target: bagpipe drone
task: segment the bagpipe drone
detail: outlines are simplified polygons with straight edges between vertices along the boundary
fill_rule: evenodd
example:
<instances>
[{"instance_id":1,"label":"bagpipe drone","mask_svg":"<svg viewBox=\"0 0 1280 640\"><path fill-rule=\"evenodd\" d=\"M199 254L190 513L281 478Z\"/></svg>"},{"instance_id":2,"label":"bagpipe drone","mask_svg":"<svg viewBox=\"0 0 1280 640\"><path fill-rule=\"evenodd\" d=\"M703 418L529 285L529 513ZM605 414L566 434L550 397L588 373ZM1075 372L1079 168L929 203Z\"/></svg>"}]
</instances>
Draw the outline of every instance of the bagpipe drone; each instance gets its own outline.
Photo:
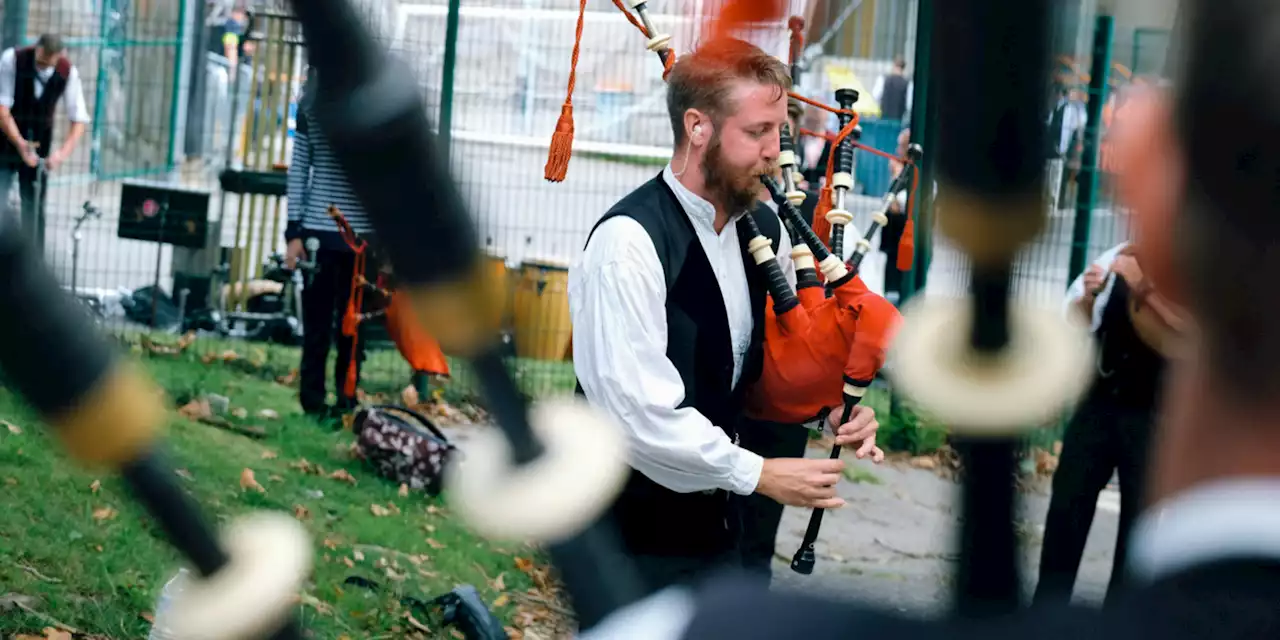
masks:
<instances>
[{"instance_id":1,"label":"bagpipe drone","mask_svg":"<svg viewBox=\"0 0 1280 640\"><path fill-rule=\"evenodd\" d=\"M790 92L790 97L836 114L841 128L831 148L826 181L814 216L826 223L830 246L804 219L798 208L807 195L796 188L797 165L789 128L783 125L779 161L782 186L766 175L759 178L775 204L792 242L792 257L796 267L797 290L792 290L770 245L750 213L743 218L751 235L747 248L764 274L773 303L764 316L764 358L761 376L747 395L746 415L759 420L797 425L825 418L836 407L842 407L841 423L847 422L884 364L887 351L902 318L892 303L869 289L857 273L880 228L887 224L889 206L897 194L915 186L916 165L922 156L920 146L913 145L902 170L895 178L865 234L858 238L850 262L843 262L843 241L854 216L848 209L854 184L855 149L859 147L890 157L855 142L859 134L858 115L853 108L859 97L857 90L843 86L834 93L839 107L831 107ZM667 76L676 58L669 35L656 33L645 0L631 0L634 16L618 0L614 3L648 39L646 47L658 55ZM571 102L575 71L570 70L569 93L550 149L545 178L563 180L572 137ZM791 564L793 571L810 574L815 564L814 545L820 529L823 510L815 509L801 546ZM793 86L798 80L798 59L803 46L804 20L798 16L788 19ZM703 46L715 46L715 38L731 34L732 17L722 13L710 39ZM830 458L839 458L842 447L834 446ZM740 5L730 4L724 12L740 11ZM903 233L909 253L910 233Z\"/></svg>"}]
</instances>

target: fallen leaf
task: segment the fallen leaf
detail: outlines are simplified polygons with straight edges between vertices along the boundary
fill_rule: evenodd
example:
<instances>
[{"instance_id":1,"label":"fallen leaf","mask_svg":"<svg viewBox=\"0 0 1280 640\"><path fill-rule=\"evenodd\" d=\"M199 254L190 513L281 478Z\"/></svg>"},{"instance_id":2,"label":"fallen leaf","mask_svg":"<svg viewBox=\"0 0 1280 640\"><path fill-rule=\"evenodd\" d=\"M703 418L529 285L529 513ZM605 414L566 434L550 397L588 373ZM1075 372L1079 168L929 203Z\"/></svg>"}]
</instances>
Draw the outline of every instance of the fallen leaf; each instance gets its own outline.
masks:
<instances>
[{"instance_id":1,"label":"fallen leaf","mask_svg":"<svg viewBox=\"0 0 1280 640\"><path fill-rule=\"evenodd\" d=\"M435 515L439 514L441 510L435 505L428 505L426 508L427 513L430 515Z\"/></svg>"},{"instance_id":2,"label":"fallen leaf","mask_svg":"<svg viewBox=\"0 0 1280 640\"><path fill-rule=\"evenodd\" d=\"M351 558L347 557L344 556L342 560L344 564L350 568L354 568L355 565Z\"/></svg>"},{"instance_id":3,"label":"fallen leaf","mask_svg":"<svg viewBox=\"0 0 1280 640\"><path fill-rule=\"evenodd\" d=\"M424 555L410 555L408 558L411 563L415 565L420 565L428 559L428 557Z\"/></svg>"},{"instance_id":4,"label":"fallen leaf","mask_svg":"<svg viewBox=\"0 0 1280 640\"><path fill-rule=\"evenodd\" d=\"M534 567L534 563L529 559L521 557L515 557L514 561L516 568L523 572L528 573Z\"/></svg>"},{"instance_id":5,"label":"fallen leaf","mask_svg":"<svg viewBox=\"0 0 1280 640\"><path fill-rule=\"evenodd\" d=\"M370 509L371 512L374 516L381 517L387 516L391 514L390 510L383 506L378 504L371 504Z\"/></svg>"},{"instance_id":6,"label":"fallen leaf","mask_svg":"<svg viewBox=\"0 0 1280 640\"><path fill-rule=\"evenodd\" d=\"M357 549L353 551L352 556L355 561L359 562L364 561L365 557L363 553Z\"/></svg>"},{"instance_id":7,"label":"fallen leaf","mask_svg":"<svg viewBox=\"0 0 1280 640\"><path fill-rule=\"evenodd\" d=\"M500 592L506 590L505 582L504 579L505 573L500 573L495 579L491 581L491 585L494 590Z\"/></svg>"},{"instance_id":8,"label":"fallen leaf","mask_svg":"<svg viewBox=\"0 0 1280 640\"><path fill-rule=\"evenodd\" d=\"M338 546L338 542L327 537L323 540L322 545L326 548L332 550L336 550Z\"/></svg>"},{"instance_id":9,"label":"fallen leaf","mask_svg":"<svg viewBox=\"0 0 1280 640\"><path fill-rule=\"evenodd\" d=\"M150 612L141 612L138 616L149 623L154 624L155 620L154 614Z\"/></svg>"},{"instance_id":10,"label":"fallen leaf","mask_svg":"<svg viewBox=\"0 0 1280 640\"><path fill-rule=\"evenodd\" d=\"M310 518L310 513L308 509L304 506L299 504L295 504L293 508L295 516L298 520L306 520Z\"/></svg>"},{"instance_id":11,"label":"fallen leaf","mask_svg":"<svg viewBox=\"0 0 1280 640\"><path fill-rule=\"evenodd\" d=\"M5 477L5 484L11 486L17 486L19 483L18 479L11 477Z\"/></svg>"},{"instance_id":12,"label":"fallen leaf","mask_svg":"<svg viewBox=\"0 0 1280 640\"><path fill-rule=\"evenodd\" d=\"M409 487L405 484L402 483L399 488L398 495L401 497L408 497L409 493Z\"/></svg>"},{"instance_id":13,"label":"fallen leaf","mask_svg":"<svg viewBox=\"0 0 1280 640\"><path fill-rule=\"evenodd\" d=\"M303 473L316 473L316 466L305 458L302 458L297 461L290 463L290 467Z\"/></svg>"},{"instance_id":14,"label":"fallen leaf","mask_svg":"<svg viewBox=\"0 0 1280 640\"><path fill-rule=\"evenodd\" d=\"M352 431L353 429L355 419L355 415L351 413L347 413L342 416L343 429L347 431Z\"/></svg>"},{"instance_id":15,"label":"fallen leaf","mask_svg":"<svg viewBox=\"0 0 1280 640\"><path fill-rule=\"evenodd\" d=\"M242 490L254 490L262 493L266 492L265 488L259 484L255 477L252 469L248 468L244 468L240 477L240 485Z\"/></svg>"},{"instance_id":16,"label":"fallen leaf","mask_svg":"<svg viewBox=\"0 0 1280 640\"><path fill-rule=\"evenodd\" d=\"M407 407L414 407L420 403L420 399L419 394L415 386L409 385L402 390L401 395L402 404Z\"/></svg>"},{"instance_id":17,"label":"fallen leaf","mask_svg":"<svg viewBox=\"0 0 1280 640\"><path fill-rule=\"evenodd\" d=\"M504 628L510 640L524 640L524 636L523 632L516 628L508 626Z\"/></svg>"},{"instance_id":18,"label":"fallen leaf","mask_svg":"<svg viewBox=\"0 0 1280 640\"><path fill-rule=\"evenodd\" d=\"M917 456L909 459L908 464L913 467L921 469L930 470L937 468L937 460L930 456Z\"/></svg>"},{"instance_id":19,"label":"fallen leaf","mask_svg":"<svg viewBox=\"0 0 1280 640\"><path fill-rule=\"evenodd\" d=\"M193 481L194 479L193 475L185 468L179 468L174 471L176 475L186 480Z\"/></svg>"},{"instance_id":20,"label":"fallen leaf","mask_svg":"<svg viewBox=\"0 0 1280 640\"><path fill-rule=\"evenodd\" d=\"M435 549L442 549L447 547L444 544L439 542L433 538L427 538L426 541L428 545Z\"/></svg>"},{"instance_id":21,"label":"fallen leaf","mask_svg":"<svg viewBox=\"0 0 1280 640\"><path fill-rule=\"evenodd\" d=\"M387 578L393 581L400 582L405 580L407 576L396 572L393 568L387 567L385 570L385 574Z\"/></svg>"},{"instance_id":22,"label":"fallen leaf","mask_svg":"<svg viewBox=\"0 0 1280 640\"><path fill-rule=\"evenodd\" d=\"M92 514L93 519L101 522L102 521L113 519L118 513L116 510L109 506L103 507L94 510Z\"/></svg>"},{"instance_id":23,"label":"fallen leaf","mask_svg":"<svg viewBox=\"0 0 1280 640\"><path fill-rule=\"evenodd\" d=\"M0 422L7 428L10 433L15 435L19 435L23 433L23 429L17 425L13 423L6 421L0 420Z\"/></svg>"},{"instance_id":24,"label":"fallen leaf","mask_svg":"<svg viewBox=\"0 0 1280 640\"><path fill-rule=\"evenodd\" d=\"M91 493L96 494L100 490L101 484L100 480L95 479L90 486Z\"/></svg>"},{"instance_id":25,"label":"fallen leaf","mask_svg":"<svg viewBox=\"0 0 1280 640\"><path fill-rule=\"evenodd\" d=\"M274 420L279 419L279 415L277 411L268 408L264 408L257 412L257 417L267 420Z\"/></svg>"},{"instance_id":26,"label":"fallen leaf","mask_svg":"<svg viewBox=\"0 0 1280 640\"><path fill-rule=\"evenodd\" d=\"M509 596L505 593L498 596L491 604L491 608L498 608L506 605L509 601Z\"/></svg>"},{"instance_id":27,"label":"fallen leaf","mask_svg":"<svg viewBox=\"0 0 1280 640\"><path fill-rule=\"evenodd\" d=\"M269 476L268 480L272 482L283 482L284 480L281 476L273 474Z\"/></svg>"},{"instance_id":28,"label":"fallen leaf","mask_svg":"<svg viewBox=\"0 0 1280 640\"><path fill-rule=\"evenodd\" d=\"M466 640L466 638L460 631L451 628L450 631L451 636L459 640ZM68 635L68 640L71 638Z\"/></svg>"},{"instance_id":29,"label":"fallen leaf","mask_svg":"<svg viewBox=\"0 0 1280 640\"><path fill-rule=\"evenodd\" d=\"M402 512L398 508L394 503L389 502L387 505L388 509L395 515L398 515Z\"/></svg>"},{"instance_id":30,"label":"fallen leaf","mask_svg":"<svg viewBox=\"0 0 1280 640\"><path fill-rule=\"evenodd\" d=\"M296 383L299 377L299 370L295 368L291 370L288 374L276 377L276 382L285 386L291 386Z\"/></svg>"},{"instance_id":31,"label":"fallen leaf","mask_svg":"<svg viewBox=\"0 0 1280 640\"><path fill-rule=\"evenodd\" d=\"M430 524L426 524L425 523L424 528L428 533L434 533L436 529L435 525Z\"/></svg>"},{"instance_id":32,"label":"fallen leaf","mask_svg":"<svg viewBox=\"0 0 1280 640\"><path fill-rule=\"evenodd\" d=\"M413 627L425 633L429 633L432 631L427 626L414 618L411 612L406 612L404 614L407 622Z\"/></svg>"},{"instance_id":33,"label":"fallen leaf","mask_svg":"<svg viewBox=\"0 0 1280 640\"><path fill-rule=\"evenodd\" d=\"M354 486L357 484L357 479L344 469L340 469L328 475L332 479L348 483Z\"/></svg>"},{"instance_id":34,"label":"fallen leaf","mask_svg":"<svg viewBox=\"0 0 1280 640\"><path fill-rule=\"evenodd\" d=\"M262 459L276 459L279 455L277 453L271 450L264 450L261 455Z\"/></svg>"},{"instance_id":35,"label":"fallen leaf","mask_svg":"<svg viewBox=\"0 0 1280 640\"><path fill-rule=\"evenodd\" d=\"M248 413L247 409L240 407L235 407L231 412L232 416L239 419L243 419L247 417Z\"/></svg>"}]
</instances>

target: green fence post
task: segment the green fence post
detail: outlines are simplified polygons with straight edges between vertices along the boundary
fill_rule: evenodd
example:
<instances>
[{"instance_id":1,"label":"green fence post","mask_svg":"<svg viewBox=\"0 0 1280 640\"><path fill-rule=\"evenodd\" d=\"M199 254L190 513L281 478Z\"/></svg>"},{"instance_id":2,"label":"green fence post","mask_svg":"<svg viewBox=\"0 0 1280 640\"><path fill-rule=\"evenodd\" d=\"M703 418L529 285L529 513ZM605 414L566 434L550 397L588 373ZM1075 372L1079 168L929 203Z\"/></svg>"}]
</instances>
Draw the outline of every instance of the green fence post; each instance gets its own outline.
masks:
<instances>
[{"instance_id":1,"label":"green fence post","mask_svg":"<svg viewBox=\"0 0 1280 640\"><path fill-rule=\"evenodd\" d=\"M451 136L453 101L456 65L457 61L457 45L459 26L461 0L450 0L447 13L442 80L440 113L437 133L445 161L448 162L451 149Z\"/></svg>"},{"instance_id":2,"label":"green fence post","mask_svg":"<svg viewBox=\"0 0 1280 640\"><path fill-rule=\"evenodd\" d=\"M4 48L19 47L25 45L25 40L29 7L28 0L6 0L3 5L4 11L3 23L0 27L0 37Z\"/></svg>"},{"instance_id":3,"label":"green fence post","mask_svg":"<svg viewBox=\"0 0 1280 640\"><path fill-rule=\"evenodd\" d=\"M1103 106L1107 99L1107 90L1111 60L1114 19L1111 15L1099 15L1095 26L1087 112L1087 122L1084 134L1082 162L1078 182L1078 193L1067 282L1071 282L1083 271L1088 260L1090 230L1098 182L1098 154Z\"/></svg>"},{"instance_id":4,"label":"green fence post","mask_svg":"<svg viewBox=\"0 0 1280 640\"><path fill-rule=\"evenodd\" d=\"M180 0L178 10L178 26L173 53L173 67L171 98L171 105L169 117L169 142L166 160L166 168L171 171L176 166L176 158L179 142L177 138L177 126L179 115L179 99L182 86L183 68L182 59L187 28L186 22L188 4L187 0ZM203 60L193 55L191 64L202 64Z\"/></svg>"},{"instance_id":5,"label":"green fence post","mask_svg":"<svg viewBox=\"0 0 1280 640\"><path fill-rule=\"evenodd\" d=\"M909 124L911 132L909 140L923 147L930 121L928 114L930 106L928 81L932 71L931 59L932 21L932 0L919 0L917 11L916 41L914 55L912 110ZM929 224L930 217L925 212L929 199L926 194L932 192L922 178L916 182L921 192L909 194L913 219L915 254L911 271L904 273L901 282L900 305L906 302L925 286L923 272L928 270L928 256L924 254L924 241L931 232ZM886 269L896 268L891 264L886 264ZM917 167L915 171L922 171L923 167Z\"/></svg>"}]
</instances>

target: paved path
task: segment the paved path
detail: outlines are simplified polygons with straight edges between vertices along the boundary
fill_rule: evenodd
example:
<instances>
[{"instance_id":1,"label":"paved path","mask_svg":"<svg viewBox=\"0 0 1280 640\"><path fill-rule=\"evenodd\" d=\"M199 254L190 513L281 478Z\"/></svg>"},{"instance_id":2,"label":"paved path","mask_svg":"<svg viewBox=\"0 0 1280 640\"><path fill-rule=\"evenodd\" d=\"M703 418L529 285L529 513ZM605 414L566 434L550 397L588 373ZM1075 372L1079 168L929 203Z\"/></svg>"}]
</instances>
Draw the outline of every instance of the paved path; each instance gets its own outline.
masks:
<instances>
[{"instance_id":1,"label":"paved path","mask_svg":"<svg viewBox=\"0 0 1280 640\"><path fill-rule=\"evenodd\" d=\"M938 613L947 607L954 564L953 538L956 528L956 484L928 471L897 463L872 464L847 455L846 460L858 481L842 480L838 490L848 503L844 508L826 514L818 546L818 561L813 575L805 576L791 572L788 564L801 539L811 511L787 507L780 529L774 566L774 589L796 590L852 599L899 611L926 615ZM1116 493L1108 491L1101 497L1077 582L1076 598L1089 602L1101 602L1109 576L1117 522L1118 502ZM1025 590L1028 596L1034 586L1048 493L1024 494L1019 537L1023 546ZM446 430L465 450L468 432L480 427L467 426ZM826 457L827 450L810 448L809 457Z\"/></svg>"}]
</instances>

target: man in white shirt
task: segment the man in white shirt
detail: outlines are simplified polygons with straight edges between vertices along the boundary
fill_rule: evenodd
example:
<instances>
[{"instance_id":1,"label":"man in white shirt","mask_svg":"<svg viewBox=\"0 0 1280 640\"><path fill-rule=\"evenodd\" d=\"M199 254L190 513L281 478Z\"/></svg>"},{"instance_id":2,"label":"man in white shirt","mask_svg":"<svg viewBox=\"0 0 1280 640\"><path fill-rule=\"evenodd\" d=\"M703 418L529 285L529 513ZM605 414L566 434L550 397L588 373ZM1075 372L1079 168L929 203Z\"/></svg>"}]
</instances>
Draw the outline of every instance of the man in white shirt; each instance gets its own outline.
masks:
<instances>
[{"instance_id":1,"label":"man in white shirt","mask_svg":"<svg viewBox=\"0 0 1280 640\"><path fill-rule=\"evenodd\" d=\"M837 460L765 459L735 444L745 388L758 376L762 362L763 316L767 287L746 250L745 216L749 210L772 244L794 286L789 244L776 214L757 201L761 175L772 170L779 155L779 132L787 117L788 70L780 61L747 42L733 40L709 43L679 59L668 77L668 103L676 145L673 161L659 175L624 198L600 220L570 270L568 292L573 325L574 363L581 391L593 405L608 413L631 433L633 476L608 516L651 590L697 580L718 567L737 565L736 517L728 496L759 492L787 505L836 508L843 504L834 491L843 464ZM853 421L839 428L837 441L849 445L872 436L878 426L870 409L862 408Z\"/></svg>"},{"instance_id":2,"label":"man in white shirt","mask_svg":"<svg viewBox=\"0 0 1280 640\"><path fill-rule=\"evenodd\" d=\"M58 35L44 34L34 46L5 50L0 56L0 154L0 195L6 208L15 173L18 177L21 202L21 220L23 228L37 247L43 247L46 172L57 171L73 151L90 119L86 108L78 71L65 55L65 48ZM54 115L59 101L70 124L65 140L57 148L53 146ZM37 202L36 184L40 187ZM44 171L38 170L42 161Z\"/></svg>"}]
</instances>

